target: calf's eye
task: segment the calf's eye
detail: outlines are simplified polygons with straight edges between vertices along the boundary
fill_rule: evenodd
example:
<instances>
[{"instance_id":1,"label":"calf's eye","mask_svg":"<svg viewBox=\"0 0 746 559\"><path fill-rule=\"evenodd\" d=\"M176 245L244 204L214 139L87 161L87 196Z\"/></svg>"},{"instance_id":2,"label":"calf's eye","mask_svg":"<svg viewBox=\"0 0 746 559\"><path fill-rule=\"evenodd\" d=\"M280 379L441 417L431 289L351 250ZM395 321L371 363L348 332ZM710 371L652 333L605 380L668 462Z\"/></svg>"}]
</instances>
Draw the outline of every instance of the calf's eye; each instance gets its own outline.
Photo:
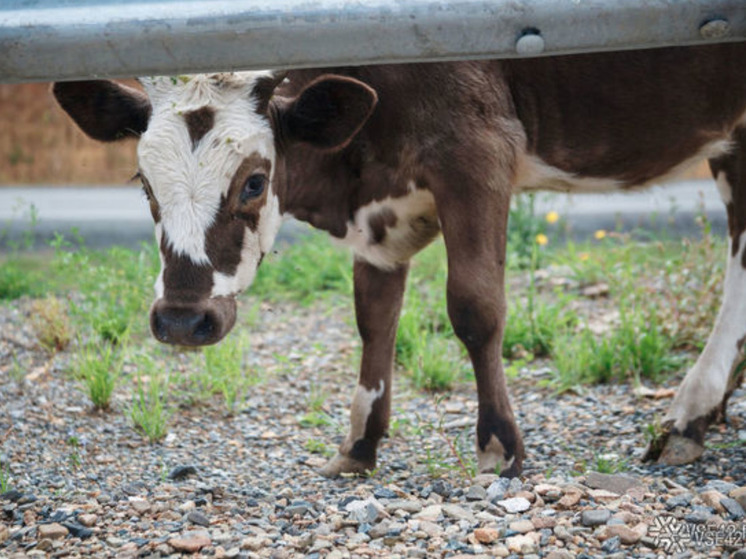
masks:
<instances>
[{"instance_id":1,"label":"calf's eye","mask_svg":"<svg viewBox=\"0 0 746 559\"><path fill-rule=\"evenodd\" d=\"M267 178L264 174L254 174L249 176L244 185L240 195L240 202L245 203L250 200L259 197L263 192L266 186Z\"/></svg>"}]
</instances>

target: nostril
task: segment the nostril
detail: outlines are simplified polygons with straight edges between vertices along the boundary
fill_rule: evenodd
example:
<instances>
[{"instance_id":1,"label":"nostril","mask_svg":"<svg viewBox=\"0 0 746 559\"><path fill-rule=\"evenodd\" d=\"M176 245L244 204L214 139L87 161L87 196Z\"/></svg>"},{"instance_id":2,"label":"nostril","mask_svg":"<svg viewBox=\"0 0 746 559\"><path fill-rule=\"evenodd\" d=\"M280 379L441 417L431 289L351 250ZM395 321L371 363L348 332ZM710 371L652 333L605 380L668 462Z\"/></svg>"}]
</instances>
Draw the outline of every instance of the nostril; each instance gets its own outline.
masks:
<instances>
[{"instance_id":1,"label":"nostril","mask_svg":"<svg viewBox=\"0 0 746 559\"><path fill-rule=\"evenodd\" d=\"M204 313L203 317L196 324L193 333L195 340L202 342L212 339L215 331L215 321L210 313Z\"/></svg>"}]
</instances>

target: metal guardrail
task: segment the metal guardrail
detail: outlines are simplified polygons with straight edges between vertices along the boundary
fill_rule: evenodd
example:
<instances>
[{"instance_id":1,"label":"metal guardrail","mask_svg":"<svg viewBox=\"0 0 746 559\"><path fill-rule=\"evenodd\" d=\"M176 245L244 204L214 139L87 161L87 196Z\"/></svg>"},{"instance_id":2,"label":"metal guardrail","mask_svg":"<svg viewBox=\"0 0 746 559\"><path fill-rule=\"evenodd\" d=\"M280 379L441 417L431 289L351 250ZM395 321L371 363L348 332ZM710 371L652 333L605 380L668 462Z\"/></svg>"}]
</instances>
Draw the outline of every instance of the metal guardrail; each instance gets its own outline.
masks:
<instances>
[{"instance_id":1,"label":"metal guardrail","mask_svg":"<svg viewBox=\"0 0 746 559\"><path fill-rule=\"evenodd\" d=\"M269 68L291 68L417 61L428 61L548 55L746 40L746 0L443 0L97 0L1 0L0 5L0 83L97 77L116 77Z\"/></svg>"}]
</instances>

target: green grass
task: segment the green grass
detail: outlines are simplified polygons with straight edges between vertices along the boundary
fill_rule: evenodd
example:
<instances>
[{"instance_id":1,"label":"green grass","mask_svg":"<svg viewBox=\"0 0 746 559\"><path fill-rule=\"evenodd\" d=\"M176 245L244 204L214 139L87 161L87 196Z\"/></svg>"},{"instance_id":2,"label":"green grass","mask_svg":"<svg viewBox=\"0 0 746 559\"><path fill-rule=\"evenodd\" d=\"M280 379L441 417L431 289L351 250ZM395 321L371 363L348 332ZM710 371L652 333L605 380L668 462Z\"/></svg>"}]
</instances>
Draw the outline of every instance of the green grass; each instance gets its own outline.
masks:
<instances>
[{"instance_id":1,"label":"green grass","mask_svg":"<svg viewBox=\"0 0 746 559\"><path fill-rule=\"evenodd\" d=\"M137 370L135 390L129 410L129 416L135 427L143 433L152 444L165 437L168 432L168 426L173 412L167 402L167 396L169 392L169 376L167 371L162 371L156 361L146 356L140 356L137 361Z\"/></svg>"},{"instance_id":2,"label":"green grass","mask_svg":"<svg viewBox=\"0 0 746 559\"><path fill-rule=\"evenodd\" d=\"M327 236L320 233L313 233L293 246L280 246L277 250L267 256L259 270L249 293L263 300L272 301L291 300L308 304L325 295L336 293L352 294L352 258L349 251L334 247Z\"/></svg>"},{"instance_id":3,"label":"green grass","mask_svg":"<svg viewBox=\"0 0 746 559\"><path fill-rule=\"evenodd\" d=\"M603 238L561 245L555 239L558 227L533 213L532 199L520 199L512 209L508 263L508 313L503 348L508 372L542 357L554 372L554 386L562 391L579 384L649 379L656 382L683 366L685 359L704 345L719 305L727 243L713 235L704 221L700 239L635 241L630 236L610 233ZM54 244L54 257L47 260L14 253L0 265L0 299L57 293L57 312L52 318L41 315L54 306L43 300L35 304L40 341L51 350L64 348L66 336L87 341L73 348L75 373L96 406L105 409L120 378L122 355L131 353L130 341L148 340L148 310L159 265L156 247L148 244L137 250L117 248L97 252L59 239ZM440 391L473 379L469 359L454 334L446 311L446 256L442 241L436 241L413 260L396 342L396 361L419 390ZM352 297L352 258L347 250L335 247L323 234L313 234L267 257L249 291L251 304L246 313L256 318L260 302L292 301L308 304L325 297ZM185 370L171 387L174 396L195 404L218 395L229 413L236 412L250 387L261 380L261 373L245 367L246 342L235 334L216 346L183 359ZM165 389L159 372L154 383L135 386L136 412L156 438L165 427L158 417L169 415L166 394L154 394L151 385ZM310 428L331 422L323 407L325 395L311 393L308 411L299 421ZM592 302L581 294L585 285L608 284L608 295ZM162 358L154 343L138 350L153 360ZM599 309L617 319L599 327ZM559 276L566 281L552 283Z\"/></svg>"},{"instance_id":4,"label":"green grass","mask_svg":"<svg viewBox=\"0 0 746 559\"><path fill-rule=\"evenodd\" d=\"M113 392L122 374L123 356L120 350L107 343L91 342L81 346L76 355L72 371L74 378L79 381L96 409L109 409Z\"/></svg>"},{"instance_id":5,"label":"green grass","mask_svg":"<svg viewBox=\"0 0 746 559\"><path fill-rule=\"evenodd\" d=\"M261 378L256 372L247 368L244 364L245 355L248 349L244 338L235 333L216 345L206 347L203 351L203 365L196 365L202 372L200 376L203 383L211 393L220 394L229 413L235 413L248 388L260 382Z\"/></svg>"}]
</instances>

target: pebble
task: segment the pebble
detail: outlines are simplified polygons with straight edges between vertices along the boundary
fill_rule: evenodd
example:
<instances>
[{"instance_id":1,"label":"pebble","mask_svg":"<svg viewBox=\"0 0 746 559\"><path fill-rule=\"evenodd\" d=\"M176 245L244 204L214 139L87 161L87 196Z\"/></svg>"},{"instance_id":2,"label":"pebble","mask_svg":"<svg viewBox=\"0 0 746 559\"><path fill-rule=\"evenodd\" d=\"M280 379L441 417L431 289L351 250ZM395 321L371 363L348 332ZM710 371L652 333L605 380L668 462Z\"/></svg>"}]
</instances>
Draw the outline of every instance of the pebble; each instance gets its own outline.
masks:
<instances>
[{"instance_id":1,"label":"pebble","mask_svg":"<svg viewBox=\"0 0 746 559\"><path fill-rule=\"evenodd\" d=\"M677 507L688 507L693 499L693 495L689 492L685 492L667 499L665 505L668 510L672 510Z\"/></svg>"},{"instance_id":2,"label":"pebble","mask_svg":"<svg viewBox=\"0 0 746 559\"><path fill-rule=\"evenodd\" d=\"M596 509L584 510L581 515L581 522L583 526L592 527L605 524L611 517L611 511L607 509Z\"/></svg>"},{"instance_id":3,"label":"pebble","mask_svg":"<svg viewBox=\"0 0 746 559\"><path fill-rule=\"evenodd\" d=\"M187 520L192 523L200 526L207 527L210 525L210 520L205 514L197 510L189 512L187 516Z\"/></svg>"},{"instance_id":4,"label":"pebble","mask_svg":"<svg viewBox=\"0 0 746 559\"><path fill-rule=\"evenodd\" d=\"M528 511L531 505L529 501L525 498L521 497L515 497L502 500L497 502L496 504L501 507L505 509L506 512L513 514Z\"/></svg>"},{"instance_id":5,"label":"pebble","mask_svg":"<svg viewBox=\"0 0 746 559\"><path fill-rule=\"evenodd\" d=\"M53 540L64 538L69 534L69 530L65 527L58 523L54 522L54 523L44 524L38 525L38 530L39 538Z\"/></svg>"},{"instance_id":6,"label":"pebble","mask_svg":"<svg viewBox=\"0 0 746 559\"><path fill-rule=\"evenodd\" d=\"M96 514L86 513L82 513L77 516L78 522L82 525L89 528L95 525L98 521L98 517Z\"/></svg>"},{"instance_id":7,"label":"pebble","mask_svg":"<svg viewBox=\"0 0 746 559\"><path fill-rule=\"evenodd\" d=\"M490 544L496 541L500 536L500 531L496 529L488 528L478 528L473 532L476 540L480 543L485 544Z\"/></svg>"},{"instance_id":8,"label":"pebble","mask_svg":"<svg viewBox=\"0 0 746 559\"><path fill-rule=\"evenodd\" d=\"M203 548L211 545L211 541L208 535L199 533L197 534L187 535L180 537L172 538L168 540L168 544L176 550L187 553L195 553L199 551Z\"/></svg>"},{"instance_id":9,"label":"pebble","mask_svg":"<svg viewBox=\"0 0 746 559\"><path fill-rule=\"evenodd\" d=\"M486 500L488 494L486 489L480 485L472 485L467 489L465 496L467 500L472 501L477 501Z\"/></svg>"},{"instance_id":10,"label":"pebble","mask_svg":"<svg viewBox=\"0 0 746 559\"><path fill-rule=\"evenodd\" d=\"M508 490L510 484L510 480L505 478L500 478L490 484L487 490L487 499L491 502L495 502L504 498Z\"/></svg>"},{"instance_id":11,"label":"pebble","mask_svg":"<svg viewBox=\"0 0 746 559\"><path fill-rule=\"evenodd\" d=\"M720 502L722 506L729 514L731 519L736 520L742 519L746 514L743 508L740 503L736 500L728 497L724 497Z\"/></svg>"},{"instance_id":12,"label":"pebble","mask_svg":"<svg viewBox=\"0 0 746 559\"><path fill-rule=\"evenodd\" d=\"M197 471L196 467L192 465L182 465L176 467L172 469L168 475L168 479L177 481L182 480L192 475L196 475Z\"/></svg>"},{"instance_id":13,"label":"pebble","mask_svg":"<svg viewBox=\"0 0 746 559\"><path fill-rule=\"evenodd\" d=\"M532 521L527 519L520 519L515 521L514 521L509 524L509 529L515 532L523 534L536 530Z\"/></svg>"},{"instance_id":14,"label":"pebble","mask_svg":"<svg viewBox=\"0 0 746 559\"><path fill-rule=\"evenodd\" d=\"M602 489L618 495L622 495L632 488L640 486L640 482L637 478L624 474L607 474L596 472L590 472L587 476L584 484L593 489Z\"/></svg>"}]
</instances>

